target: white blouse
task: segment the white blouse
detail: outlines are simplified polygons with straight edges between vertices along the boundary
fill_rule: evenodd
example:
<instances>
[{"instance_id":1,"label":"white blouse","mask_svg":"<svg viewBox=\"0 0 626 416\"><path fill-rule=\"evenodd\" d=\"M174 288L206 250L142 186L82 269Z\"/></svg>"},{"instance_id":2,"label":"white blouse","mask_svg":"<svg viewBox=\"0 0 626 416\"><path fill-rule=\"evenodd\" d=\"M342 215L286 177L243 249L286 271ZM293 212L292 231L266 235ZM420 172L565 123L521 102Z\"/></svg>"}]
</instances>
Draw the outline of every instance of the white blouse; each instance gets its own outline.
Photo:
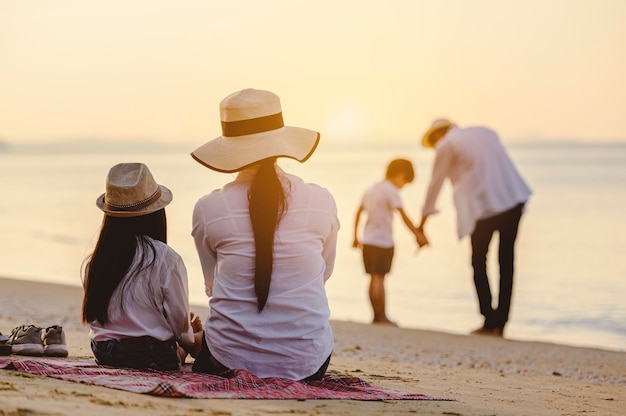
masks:
<instances>
[{"instance_id":1,"label":"white blouse","mask_svg":"<svg viewBox=\"0 0 626 416\"><path fill-rule=\"evenodd\" d=\"M133 282L127 285L122 296L122 283L113 293L108 308L109 322L104 326L96 321L90 322L90 338L95 341L101 341L131 337L150 336L161 341L175 339L185 345L193 345L193 332L189 321L188 285L186 268L180 256L168 245L156 240L151 240L155 248L155 262L151 267L133 276ZM139 243L132 266L137 264L143 249ZM152 252L149 248L146 254L148 259L152 259ZM123 302L123 308L119 306L121 298Z\"/></svg>"},{"instance_id":2,"label":"white blouse","mask_svg":"<svg viewBox=\"0 0 626 416\"><path fill-rule=\"evenodd\" d=\"M434 206L446 176L450 179L453 189L453 196L457 214L457 230L459 239L472 233L478 220L485 219L506 211L521 203L525 203L531 195L531 191L515 167L495 132L485 127L476 126L464 128L452 127L436 145L436 155L431 179L422 213L424 215L430 215L439 212Z\"/></svg>"},{"instance_id":3,"label":"white blouse","mask_svg":"<svg viewBox=\"0 0 626 416\"><path fill-rule=\"evenodd\" d=\"M200 199L196 204L193 215L193 235L204 274L206 294L210 297L210 313L204 325L206 342L214 357L227 367L233 369L245 369L260 377L278 376L296 380L305 378L315 373L333 351L333 336L329 321L330 312L324 285L333 271L339 225L335 201L327 190L316 185L306 183L296 176L287 174L277 167L277 171L288 192L287 208L277 228L275 237L273 270L267 303L261 314L257 310L257 300L254 289L255 255L254 239L248 212L248 191L253 173L249 170L241 172L234 181Z\"/></svg>"}]
</instances>

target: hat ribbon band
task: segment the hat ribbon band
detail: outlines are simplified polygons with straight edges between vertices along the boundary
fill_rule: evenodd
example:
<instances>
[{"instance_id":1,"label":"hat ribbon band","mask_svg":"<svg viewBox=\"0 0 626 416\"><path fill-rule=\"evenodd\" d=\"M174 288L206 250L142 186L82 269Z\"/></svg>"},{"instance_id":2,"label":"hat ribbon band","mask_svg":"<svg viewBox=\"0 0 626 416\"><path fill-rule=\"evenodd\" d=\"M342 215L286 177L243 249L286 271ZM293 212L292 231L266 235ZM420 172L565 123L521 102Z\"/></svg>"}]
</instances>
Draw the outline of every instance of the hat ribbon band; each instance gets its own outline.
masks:
<instances>
[{"instance_id":1,"label":"hat ribbon band","mask_svg":"<svg viewBox=\"0 0 626 416\"><path fill-rule=\"evenodd\" d=\"M282 113L283 112L267 116L250 119L228 122L222 121L222 132L224 137L233 137L254 134L278 129L284 127Z\"/></svg>"},{"instance_id":2,"label":"hat ribbon band","mask_svg":"<svg viewBox=\"0 0 626 416\"><path fill-rule=\"evenodd\" d=\"M152 204L158 200L161 196L161 191L160 187L157 187L157 190L149 197L145 199L131 204L121 205L117 205L106 202L106 197L105 200L105 207L110 211L138 211Z\"/></svg>"}]
</instances>

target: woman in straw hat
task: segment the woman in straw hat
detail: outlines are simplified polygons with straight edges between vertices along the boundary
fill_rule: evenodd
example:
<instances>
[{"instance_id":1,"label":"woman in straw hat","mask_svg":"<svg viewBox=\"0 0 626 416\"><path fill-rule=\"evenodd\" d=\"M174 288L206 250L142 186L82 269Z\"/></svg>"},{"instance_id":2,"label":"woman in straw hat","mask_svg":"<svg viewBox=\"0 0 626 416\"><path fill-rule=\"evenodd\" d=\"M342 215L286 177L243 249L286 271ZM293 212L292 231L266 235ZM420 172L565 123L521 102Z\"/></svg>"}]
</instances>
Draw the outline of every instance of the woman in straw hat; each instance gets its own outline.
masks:
<instances>
[{"instance_id":1,"label":"woman in straw hat","mask_svg":"<svg viewBox=\"0 0 626 416\"><path fill-rule=\"evenodd\" d=\"M334 267L337 234L339 227L335 200L327 190L283 171L276 163L277 157L285 157L304 162L311 156L319 141L319 132L284 125L279 97L269 91L248 89L229 95L219 104L223 135L194 150L192 157L204 166L219 172L238 172L235 180L203 197L196 204L193 215L193 235L203 270L206 292L210 299L210 313L205 323L202 349L194 363L193 371L214 374L225 374L228 370L245 369L260 377L276 376L297 380L321 379L325 374L333 347L333 334L328 321L330 313L324 286Z\"/></svg>"},{"instance_id":2,"label":"woman in straw hat","mask_svg":"<svg viewBox=\"0 0 626 416\"><path fill-rule=\"evenodd\" d=\"M83 321L90 326L91 347L97 363L117 367L152 368L163 370L178 370L189 351L194 357L200 349L201 321L189 312L187 274L181 258L167 243L165 206L171 202L172 194L168 188L157 184L147 166L140 163L123 163L111 167L106 180L106 192L97 199L97 205L104 213L102 228L94 251L87 260L84 276Z\"/></svg>"}]
</instances>

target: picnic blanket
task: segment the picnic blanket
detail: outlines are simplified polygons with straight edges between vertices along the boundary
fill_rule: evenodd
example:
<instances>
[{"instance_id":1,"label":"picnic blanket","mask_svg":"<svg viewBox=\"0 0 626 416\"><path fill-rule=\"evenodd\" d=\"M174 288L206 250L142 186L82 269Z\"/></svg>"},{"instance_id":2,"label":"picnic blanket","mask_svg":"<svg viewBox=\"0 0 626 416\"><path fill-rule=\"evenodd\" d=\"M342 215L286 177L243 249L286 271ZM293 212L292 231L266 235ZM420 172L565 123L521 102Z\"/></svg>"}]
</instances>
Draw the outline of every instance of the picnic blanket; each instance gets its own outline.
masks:
<instances>
[{"instance_id":1,"label":"picnic blanket","mask_svg":"<svg viewBox=\"0 0 626 416\"><path fill-rule=\"evenodd\" d=\"M69 381L101 386L131 392L167 397L249 399L329 399L352 400L441 400L423 394L402 392L373 386L359 378L327 375L320 381L303 382L274 377L270 378L259 378L244 370L238 370L233 373L233 377L228 378L191 372L191 365L186 364L181 371L142 370L101 366L92 359L68 358L41 358L11 356L0 358L0 369L15 370L22 372Z\"/></svg>"}]
</instances>

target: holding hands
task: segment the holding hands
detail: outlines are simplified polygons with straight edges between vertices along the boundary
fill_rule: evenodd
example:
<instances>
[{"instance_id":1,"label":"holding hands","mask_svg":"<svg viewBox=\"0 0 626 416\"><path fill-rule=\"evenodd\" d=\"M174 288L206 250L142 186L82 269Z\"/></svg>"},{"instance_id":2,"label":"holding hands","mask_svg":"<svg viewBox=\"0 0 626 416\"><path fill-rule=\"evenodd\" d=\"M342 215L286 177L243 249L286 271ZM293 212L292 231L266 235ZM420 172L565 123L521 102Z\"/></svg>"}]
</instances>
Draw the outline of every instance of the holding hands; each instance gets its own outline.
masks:
<instances>
[{"instance_id":1,"label":"holding hands","mask_svg":"<svg viewBox=\"0 0 626 416\"><path fill-rule=\"evenodd\" d=\"M416 238L416 241L419 247L421 248L427 245L429 245L429 242L423 231L423 228L419 227L421 228L416 228L414 233Z\"/></svg>"}]
</instances>

